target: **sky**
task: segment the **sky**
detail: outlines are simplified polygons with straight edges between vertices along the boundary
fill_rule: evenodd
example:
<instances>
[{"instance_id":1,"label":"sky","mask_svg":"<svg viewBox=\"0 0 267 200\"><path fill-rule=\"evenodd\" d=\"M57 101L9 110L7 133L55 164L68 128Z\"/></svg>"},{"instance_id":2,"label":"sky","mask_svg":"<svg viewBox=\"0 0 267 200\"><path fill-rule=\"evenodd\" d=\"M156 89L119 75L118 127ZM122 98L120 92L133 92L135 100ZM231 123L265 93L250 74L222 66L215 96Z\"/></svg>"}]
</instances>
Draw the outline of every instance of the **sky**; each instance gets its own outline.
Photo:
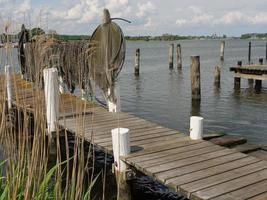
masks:
<instances>
[{"instance_id":1,"label":"sky","mask_svg":"<svg viewBox=\"0 0 267 200\"><path fill-rule=\"evenodd\" d=\"M262 33L267 32L267 0L0 0L0 31L2 32L7 24L9 24L13 32L18 30L22 23L26 24L26 27L34 27L39 26L46 30L55 30L59 33L64 34L91 34L101 21L102 10L105 8L109 9L112 17L120 17L131 21L131 24L120 21L116 21L122 28L126 35L136 36L141 35L161 35L165 33L183 35L211 35L215 33L219 35L235 36L239 36L244 33L249 33L258 32Z\"/></svg>"}]
</instances>

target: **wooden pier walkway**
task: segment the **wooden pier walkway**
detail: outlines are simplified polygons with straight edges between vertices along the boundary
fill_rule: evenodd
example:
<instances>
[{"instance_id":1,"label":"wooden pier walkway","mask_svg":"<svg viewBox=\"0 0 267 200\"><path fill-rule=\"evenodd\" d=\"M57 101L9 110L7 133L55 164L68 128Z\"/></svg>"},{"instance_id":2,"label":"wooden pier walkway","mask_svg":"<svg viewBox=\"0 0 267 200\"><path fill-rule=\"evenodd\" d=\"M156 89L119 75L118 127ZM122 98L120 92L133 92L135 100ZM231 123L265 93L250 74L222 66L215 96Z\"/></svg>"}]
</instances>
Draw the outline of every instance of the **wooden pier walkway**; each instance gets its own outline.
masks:
<instances>
[{"instance_id":1,"label":"wooden pier walkway","mask_svg":"<svg viewBox=\"0 0 267 200\"><path fill-rule=\"evenodd\" d=\"M121 127L130 128L130 141L132 152L129 156L122 159L133 168L149 176L153 177L160 182L192 199L235 200L247 199L262 200L267 199L267 162L245 154L237 152L236 150L225 148L203 140L192 140L186 135L140 118L127 113L110 113L104 108L90 102L86 102L70 94L62 94L60 97L60 115L59 126L67 130L71 133L83 135L88 141L102 149L112 153L111 129ZM13 90L16 90L13 101L13 105L18 108L24 109L33 114L37 112L35 102L37 102L45 111L43 91L39 91L33 90L31 84L23 80L17 75L13 80ZM4 80L4 76L0 76L1 84Z\"/></svg>"}]
</instances>

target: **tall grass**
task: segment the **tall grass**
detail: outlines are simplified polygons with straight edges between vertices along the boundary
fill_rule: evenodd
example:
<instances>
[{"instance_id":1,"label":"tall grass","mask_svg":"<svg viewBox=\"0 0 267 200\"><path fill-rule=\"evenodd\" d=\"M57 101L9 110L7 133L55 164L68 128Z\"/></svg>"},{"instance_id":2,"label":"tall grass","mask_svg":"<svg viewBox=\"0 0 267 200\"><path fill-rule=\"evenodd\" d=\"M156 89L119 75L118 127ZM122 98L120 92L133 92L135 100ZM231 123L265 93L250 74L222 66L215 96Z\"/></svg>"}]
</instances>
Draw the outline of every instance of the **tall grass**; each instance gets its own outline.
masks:
<instances>
[{"instance_id":1,"label":"tall grass","mask_svg":"<svg viewBox=\"0 0 267 200\"><path fill-rule=\"evenodd\" d=\"M84 131L79 131L74 135L73 144L73 152L70 152L69 140L67 131L58 129L55 134L54 139L47 136L43 93L31 83L20 80L18 75L12 76L13 84L13 100L18 103L21 107L14 106L14 109L8 109L6 102L6 87L3 73L0 77L1 81L0 92L0 146L6 160L0 164L0 199L24 199L28 200L35 199L94 199L92 190L100 174L96 176L94 170L94 147L90 144L88 149L84 149ZM73 109L74 112L81 113L86 107L76 105ZM33 107L27 105L27 98L31 98ZM77 120L83 121L83 116L78 116Z\"/></svg>"}]
</instances>

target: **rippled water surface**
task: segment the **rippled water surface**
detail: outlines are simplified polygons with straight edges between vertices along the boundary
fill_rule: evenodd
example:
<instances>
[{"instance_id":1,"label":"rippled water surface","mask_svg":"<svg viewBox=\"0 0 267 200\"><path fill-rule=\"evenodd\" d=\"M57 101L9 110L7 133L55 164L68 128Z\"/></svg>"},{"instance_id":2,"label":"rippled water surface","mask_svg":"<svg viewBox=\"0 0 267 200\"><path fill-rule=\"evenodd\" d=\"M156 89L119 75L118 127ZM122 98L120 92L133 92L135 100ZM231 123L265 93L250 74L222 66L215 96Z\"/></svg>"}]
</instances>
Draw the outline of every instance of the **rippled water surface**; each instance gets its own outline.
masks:
<instances>
[{"instance_id":1,"label":"rippled water surface","mask_svg":"<svg viewBox=\"0 0 267 200\"><path fill-rule=\"evenodd\" d=\"M244 64L247 63L248 47L248 41L244 40L226 40L225 60L222 64L219 57L220 45L220 41L216 40L198 40L196 41L179 41L173 43L181 43L182 48L183 68L180 72L176 67L171 71L168 66L168 45L171 42L127 42L127 52L125 65L119 78L123 110L161 124L178 130L188 134L190 116L198 114L205 118L205 125L204 129L205 133L218 131L236 135L244 135L251 143L267 143L267 81L263 82L263 89L260 94L256 94L252 88L248 86L246 79L242 80L240 92L233 89L233 76L228 67L235 66L238 60L242 60ZM201 90L202 98L200 107L191 107L190 70L190 55L200 55L201 69ZM252 59L254 63L258 62L259 57L265 58L266 41L252 41ZM140 48L141 52L141 62L140 77L136 78L133 73L134 69L134 57L136 48ZM214 86L214 67L217 65L221 66L221 88L217 90Z\"/></svg>"}]
</instances>

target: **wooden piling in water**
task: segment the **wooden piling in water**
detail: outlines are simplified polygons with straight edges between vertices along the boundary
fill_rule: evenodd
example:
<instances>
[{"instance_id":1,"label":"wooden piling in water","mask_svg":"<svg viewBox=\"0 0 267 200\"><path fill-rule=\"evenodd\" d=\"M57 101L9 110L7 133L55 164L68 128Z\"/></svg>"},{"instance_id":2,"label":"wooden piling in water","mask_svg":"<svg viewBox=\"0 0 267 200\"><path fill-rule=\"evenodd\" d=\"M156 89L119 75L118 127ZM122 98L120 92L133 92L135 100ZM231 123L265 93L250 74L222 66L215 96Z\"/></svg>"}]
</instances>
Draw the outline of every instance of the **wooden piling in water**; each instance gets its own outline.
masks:
<instances>
[{"instance_id":1,"label":"wooden piling in water","mask_svg":"<svg viewBox=\"0 0 267 200\"><path fill-rule=\"evenodd\" d=\"M236 89L240 89L241 83L241 78L237 77L236 77L234 79L234 88ZM241 67L242 65L242 61L238 61L237 64L238 67Z\"/></svg>"},{"instance_id":2,"label":"wooden piling in water","mask_svg":"<svg viewBox=\"0 0 267 200\"><path fill-rule=\"evenodd\" d=\"M182 58L181 49L181 45L179 44L177 44L177 50L176 48L177 52L177 68L180 69L182 68Z\"/></svg>"},{"instance_id":3,"label":"wooden piling in water","mask_svg":"<svg viewBox=\"0 0 267 200\"><path fill-rule=\"evenodd\" d=\"M267 41L266 44L266 51L265 58L267 61Z\"/></svg>"},{"instance_id":4,"label":"wooden piling in water","mask_svg":"<svg viewBox=\"0 0 267 200\"><path fill-rule=\"evenodd\" d=\"M191 56L191 89L192 99L201 99L201 89L200 72L200 56Z\"/></svg>"},{"instance_id":5,"label":"wooden piling in water","mask_svg":"<svg viewBox=\"0 0 267 200\"><path fill-rule=\"evenodd\" d=\"M122 128L111 129L112 137L113 154L114 158L114 166L117 183L117 189L118 193L117 195L117 199L124 200L130 200L131 198L131 191L130 186L127 182L126 176L127 168L127 164L123 161L120 158L120 157L129 155L130 153L130 134L129 129L123 128Z\"/></svg>"},{"instance_id":6,"label":"wooden piling in water","mask_svg":"<svg viewBox=\"0 0 267 200\"><path fill-rule=\"evenodd\" d=\"M170 44L169 49L169 68L172 69L173 69L173 65L174 55L173 57L174 51L174 44Z\"/></svg>"},{"instance_id":7,"label":"wooden piling in water","mask_svg":"<svg viewBox=\"0 0 267 200\"><path fill-rule=\"evenodd\" d=\"M255 90L256 92L260 92L262 87L262 80L255 80ZM263 65L263 58L260 58L259 60L259 64L262 65Z\"/></svg>"},{"instance_id":8,"label":"wooden piling in water","mask_svg":"<svg viewBox=\"0 0 267 200\"><path fill-rule=\"evenodd\" d=\"M248 56L248 62L250 65L251 61L251 40L249 43Z\"/></svg>"},{"instance_id":9,"label":"wooden piling in water","mask_svg":"<svg viewBox=\"0 0 267 200\"><path fill-rule=\"evenodd\" d=\"M225 45L225 41L221 41L221 45L220 54L220 60L223 61L224 61L224 55Z\"/></svg>"},{"instance_id":10,"label":"wooden piling in water","mask_svg":"<svg viewBox=\"0 0 267 200\"><path fill-rule=\"evenodd\" d=\"M219 66L215 66L215 77L214 84L216 87L220 87L220 76L221 70Z\"/></svg>"},{"instance_id":11,"label":"wooden piling in water","mask_svg":"<svg viewBox=\"0 0 267 200\"><path fill-rule=\"evenodd\" d=\"M135 59L135 63L134 74L137 76L139 76L140 64L140 49L138 49L140 48L136 49Z\"/></svg>"},{"instance_id":12,"label":"wooden piling in water","mask_svg":"<svg viewBox=\"0 0 267 200\"><path fill-rule=\"evenodd\" d=\"M263 65L263 58L259 58L259 64L262 65Z\"/></svg>"}]
</instances>

